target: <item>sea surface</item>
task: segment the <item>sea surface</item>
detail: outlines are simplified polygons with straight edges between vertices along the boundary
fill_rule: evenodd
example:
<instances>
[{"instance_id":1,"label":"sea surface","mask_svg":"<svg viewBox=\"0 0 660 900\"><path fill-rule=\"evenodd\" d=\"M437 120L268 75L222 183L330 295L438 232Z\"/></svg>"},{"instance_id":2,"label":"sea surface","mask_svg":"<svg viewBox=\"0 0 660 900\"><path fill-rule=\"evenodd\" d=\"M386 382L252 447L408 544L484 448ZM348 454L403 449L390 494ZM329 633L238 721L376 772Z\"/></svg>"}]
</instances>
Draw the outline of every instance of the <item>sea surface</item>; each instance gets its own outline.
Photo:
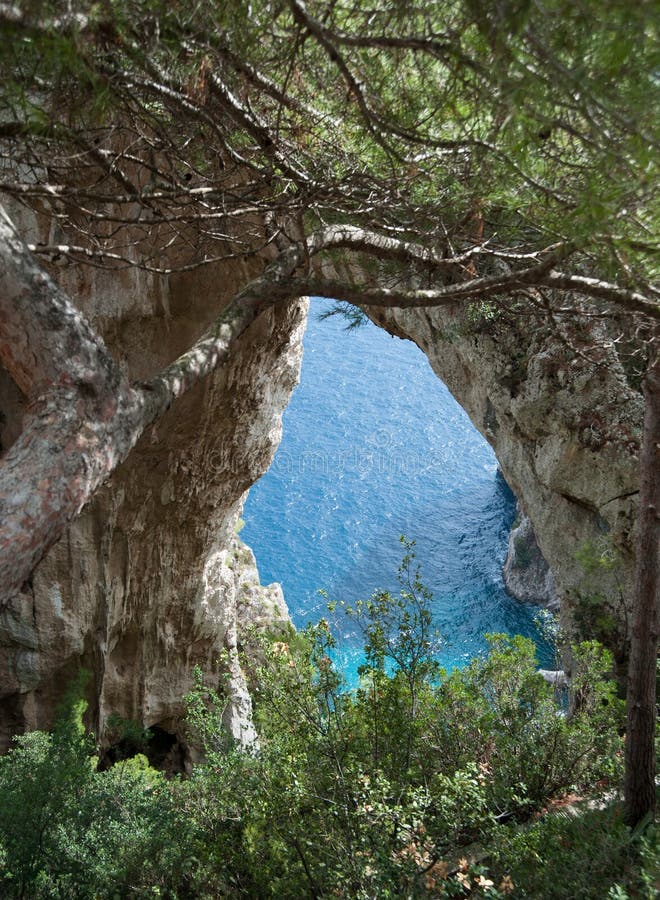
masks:
<instances>
[{"instance_id":1,"label":"sea surface","mask_svg":"<svg viewBox=\"0 0 660 900\"><path fill-rule=\"evenodd\" d=\"M301 380L283 417L283 439L269 472L251 489L244 511L245 528L240 535L255 551L262 583L280 582L294 622L299 627L326 615L327 599L351 602L369 597L374 589L397 590L397 570L402 558L401 536L414 541L422 582L434 593L433 610L442 638L438 657L445 668L461 667L486 648L486 632L520 633L536 639L542 665L552 665L551 651L537 631L536 609L508 597L500 580L509 531L515 514L515 499L499 472L493 452L431 369L426 357L413 343L392 337L370 323L348 333L341 317L319 320L326 302L314 299L305 340ZM353 684L360 659L360 639L349 623L335 616L340 656L347 667L347 680Z\"/></svg>"}]
</instances>

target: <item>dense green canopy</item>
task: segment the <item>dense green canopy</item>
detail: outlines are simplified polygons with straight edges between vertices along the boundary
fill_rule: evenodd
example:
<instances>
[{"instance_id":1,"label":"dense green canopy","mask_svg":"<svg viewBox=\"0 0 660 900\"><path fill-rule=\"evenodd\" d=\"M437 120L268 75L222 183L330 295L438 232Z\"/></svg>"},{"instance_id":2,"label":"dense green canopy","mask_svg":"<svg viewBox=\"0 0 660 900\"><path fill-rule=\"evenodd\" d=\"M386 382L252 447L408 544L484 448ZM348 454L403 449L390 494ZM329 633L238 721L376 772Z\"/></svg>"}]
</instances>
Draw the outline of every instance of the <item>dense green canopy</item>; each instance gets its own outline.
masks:
<instances>
[{"instance_id":1,"label":"dense green canopy","mask_svg":"<svg viewBox=\"0 0 660 900\"><path fill-rule=\"evenodd\" d=\"M254 0L248 3L112 2L96 3L30 3L21 12L5 7L0 15L2 95L0 113L3 158L1 188L24 199L49 205L69 229L84 226L80 244L104 259L164 267L158 253L173 241L179 245L179 266L261 247L263 214L272 225L268 239L278 230L297 232L331 222L351 223L420 243L447 257L481 247L479 274L493 270L491 253L504 253L509 266L524 265L515 255L551 250L560 259L580 249L579 271L650 296L657 245L653 211L658 147L658 41L652 3L621 0L479 2L317 2ZM121 201L111 215L107 203Z\"/></svg>"}]
</instances>

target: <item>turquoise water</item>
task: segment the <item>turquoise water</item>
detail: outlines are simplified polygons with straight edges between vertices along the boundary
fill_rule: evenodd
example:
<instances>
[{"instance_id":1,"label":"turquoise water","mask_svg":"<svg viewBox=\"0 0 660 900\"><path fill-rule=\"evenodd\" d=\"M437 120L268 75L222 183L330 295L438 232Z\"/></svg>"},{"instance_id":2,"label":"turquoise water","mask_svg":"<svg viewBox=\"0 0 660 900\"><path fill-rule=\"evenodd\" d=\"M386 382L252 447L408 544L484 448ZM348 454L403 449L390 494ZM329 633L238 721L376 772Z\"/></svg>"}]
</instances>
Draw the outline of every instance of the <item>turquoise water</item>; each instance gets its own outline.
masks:
<instances>
[{"instance_id":1,"label":"turquoise water","mask_svg":"<svg viewBox=\"0 0 660 900\"><path fill-rule=\"evenodd\" d=\"M305 339L301 380L284 415L282 442L270 470L251 490L244 510L245 528L240 536L254 549L263 583L280 581L295 625L302 626L326 614L326 599L317 592L324 589L330 599L350 601L368 597L374 589L394 589L402 553L399 536L414 540L423 583L434 593L434 614L443 639L440 660L447 668L463 665L485 648L484 633L491 631L525 634L537 640L543 664L550 664L550 652L538 635L534 619L537 610L511 599L503 589L500 575L515 507L514 497L499 473L493 452L431 369L425 356L413 343L394 338L371 324L347 334L341 319L318 320L324 302L314 300ZM358 664L358 638L342 620L335 622L349 670Z\"/></svg>"}]
</instances>

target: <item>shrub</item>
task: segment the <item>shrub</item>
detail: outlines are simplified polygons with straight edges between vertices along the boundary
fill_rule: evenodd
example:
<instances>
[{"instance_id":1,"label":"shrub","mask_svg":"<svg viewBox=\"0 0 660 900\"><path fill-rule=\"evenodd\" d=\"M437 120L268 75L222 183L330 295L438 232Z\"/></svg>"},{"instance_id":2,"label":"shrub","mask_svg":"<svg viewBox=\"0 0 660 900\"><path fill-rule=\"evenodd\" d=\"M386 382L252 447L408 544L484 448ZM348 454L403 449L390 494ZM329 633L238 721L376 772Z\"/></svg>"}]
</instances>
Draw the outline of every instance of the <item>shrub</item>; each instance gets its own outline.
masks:
<instances>
[{"instance_id":1,"label":"shrub","mask_svg":"<svg viewBox=\"0 0 660 900\"><path fill-rule=\"evenodd\" d=\"M162 774L150 768L143 755L122 762L105 772L97 772L91 736L86 735L81 721L86 703L80 699L81 681L72 688L53 733L36 732L18 737L11 752L0 759L0 895L25 898L89 898L121 896L154 896L154 890L186 883L186 832L176 828L172 793Z\"/></svg>"},{"instance_id":2,"label":"shrub","mask_svg":"<svg viewBox=\"0 0 660 900\"><path fill-rule=\"evenodd\" d=\"M657 896L660 850L657 831L652 831L645 837L633 836L623 824L620 806L612 806L605 809L591 809L584 807L567 812L559 811L545 817L526 829L503 828L498 835L489 862L496 881L505 870L515 884L519 896L544 900L566 900L569 896L585 900L627 900L634 897L638 900L652 900Z\"/></svg>"},{"instance_id":3,"label":"shrub","mask_svg":"<svg viewBox=\"0 0 660 900\"><path fill-rule=\"evenodd\" d=\"M365 660L358 689L348 692L332 660L334 638L325 620L290 641L262 641L254 674L255 713L261 745L248 753L237 748L221 724L225 698L205 685L199 671L187 702L190 741L205 754L188 779L168 781L139 755L97 772L92 740L82 729L80 687L72 693L53 733L24 735L0 762L0 890L2 896L39 898L152 897L186 898L335 896L357 898L504 897L516 889L520 896L553 897L553 874L562 869L561 896L588 897L599 867L617 898L650 882L655 845L647 844L632 870L625 861L628 834L619 821L584 818L584 834L569 820L555 816L533 821L554 799L575 788L600 790L619 776L621 707L607 676L612 658L595 642L578 645L571 695L564 707L558 706L552 688L537 674L533 643L521 637L491 635L489 654L447 677L436 663L437 638L431 615L431 596L421 585L411 545L406 543L399 594L380 592L346 610L365 636ZM578 847L581 870L565 876L570 847Z\"/></svg>"}]
</instances>

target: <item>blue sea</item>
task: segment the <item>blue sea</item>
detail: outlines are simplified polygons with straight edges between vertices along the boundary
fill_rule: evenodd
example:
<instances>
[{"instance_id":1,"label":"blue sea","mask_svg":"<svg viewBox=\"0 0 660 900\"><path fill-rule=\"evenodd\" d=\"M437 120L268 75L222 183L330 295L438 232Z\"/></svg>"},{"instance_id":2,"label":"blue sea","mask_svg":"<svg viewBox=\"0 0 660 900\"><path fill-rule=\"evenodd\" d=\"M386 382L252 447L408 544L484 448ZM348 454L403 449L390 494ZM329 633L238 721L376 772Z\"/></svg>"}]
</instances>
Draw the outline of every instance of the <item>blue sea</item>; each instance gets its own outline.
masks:
<instances>
[{"instance_id":1,"label":"blue sea","mask_svg":"<svg viewBox=\"0 0 660 900\"><path fill-rule=\"evenodd\" d=\"M537 610L508 597L502 585L501 572L516 501L499 472L493 452L434 373L423 353L413 343L394 338L370 323L348 333L341 317L319 320L326 301L313 300L305 339L301 380L283 417L283 439L270 470L250 491L243 515L246 524L241 536L255 551L262 583L280 582L295 625L302 626L327 614L327 599L350 602L368 598L374 589L397 590L397 570L402 558L401 535L413 541L423 583L434 593L433 612L442 637L439 659L445 668L461 667L486 648L486 632L520 633L536 639L542 665L552 664L551 650L539 635L535 620ZM361 643L345 620L334 620L349 683L354 681Z\"/></svg>"}]
</instances>

